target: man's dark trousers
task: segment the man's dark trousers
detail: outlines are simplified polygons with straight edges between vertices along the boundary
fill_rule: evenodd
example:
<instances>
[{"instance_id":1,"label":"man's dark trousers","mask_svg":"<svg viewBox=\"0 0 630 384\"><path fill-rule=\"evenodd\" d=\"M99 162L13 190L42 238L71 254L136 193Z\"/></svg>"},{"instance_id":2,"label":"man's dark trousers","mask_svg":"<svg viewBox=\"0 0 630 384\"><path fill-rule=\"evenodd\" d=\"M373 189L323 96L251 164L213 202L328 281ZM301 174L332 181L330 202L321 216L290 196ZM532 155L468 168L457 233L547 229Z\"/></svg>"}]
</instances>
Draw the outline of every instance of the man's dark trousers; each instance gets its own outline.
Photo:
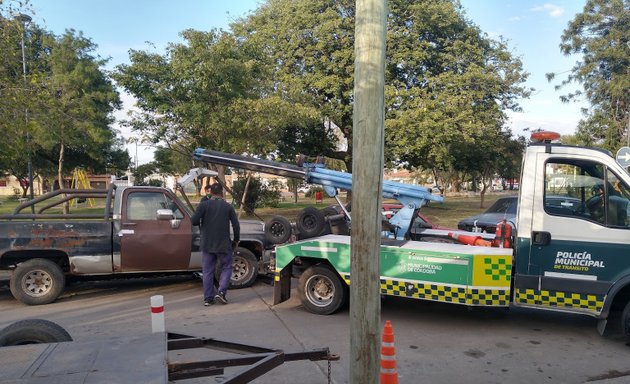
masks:
<instances>
[{"instance_id":1,"label":"man's dark trousers","mask_svg":"<svg viewBox=\"0 0 630 384\"><path fill-rule=\"evenodd\" d=\"M204 299L207 300L214 300L215 295L214 278L215 266L217 261L219 259L221 271L219 281L219 292L227 292L232 274L233 256L233 252L231 251L227 253L208 253L202 250L202 264Z\"/></svg>"}]
</instances>

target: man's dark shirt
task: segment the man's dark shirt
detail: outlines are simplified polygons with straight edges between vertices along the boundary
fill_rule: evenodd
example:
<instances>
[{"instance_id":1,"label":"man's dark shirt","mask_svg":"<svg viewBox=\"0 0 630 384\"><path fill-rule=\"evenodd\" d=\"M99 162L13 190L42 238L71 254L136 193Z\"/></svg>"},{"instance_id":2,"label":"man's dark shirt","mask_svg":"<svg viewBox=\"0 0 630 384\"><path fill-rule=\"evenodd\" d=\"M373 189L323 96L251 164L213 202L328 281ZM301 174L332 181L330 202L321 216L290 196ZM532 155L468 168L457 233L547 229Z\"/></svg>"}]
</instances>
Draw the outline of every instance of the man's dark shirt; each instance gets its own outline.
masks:
<instances>
[{"instance_id":1,"label":"man's dark shirt","mask_svg":"<svg viewBox=\"0 0 630 384\"><path fill-rule=\"evenodd\" d=\"M201 250L210 253L227 253L231 248L231 244L229 226L231 222L235 242L240 241L240 226L234 208L222 199L214 197L200 203L197 208L191 219L193 225L200 225L201 238L201 242L200 246Z\"/></svg>"}]
</instances>

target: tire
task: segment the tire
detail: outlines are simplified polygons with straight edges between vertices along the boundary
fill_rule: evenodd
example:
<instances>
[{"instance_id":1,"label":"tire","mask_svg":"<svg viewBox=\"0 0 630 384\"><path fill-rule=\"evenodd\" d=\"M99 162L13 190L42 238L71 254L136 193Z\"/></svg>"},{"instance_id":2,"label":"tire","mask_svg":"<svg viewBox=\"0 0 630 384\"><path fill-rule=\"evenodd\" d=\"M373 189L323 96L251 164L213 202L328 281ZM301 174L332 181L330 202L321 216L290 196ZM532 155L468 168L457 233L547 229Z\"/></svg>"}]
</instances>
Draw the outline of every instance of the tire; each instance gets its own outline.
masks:
<instances>
[{"instance_id":1,"label":"tire","mask_svg":"<svg viewBox=\"0 0 630 384\"><path fill-rule=\"evenodd\" d=\"M64 328L53 322L40 319L30 319L14 322L0 331L0 347L21 345L30 344L53 343L72 341L73 339Z\"/></svg>"},{"instance_id":2,"label":"tire","mask_svg":"<svg viewBox=\"0 0 630 384\"><path fill-rule=\"evenodd\" d=\"M323 215L317 208L311 207L306 207L298 214L296 225L298 230L302 236L302 238L308 238L315 237L320 235L324 229L325 219Z\"/></svg>"},{"instance_id":3,"label":"tire","mask_svg":"<svg viewBox=\"0 0 630 384\"><path fill-rule=\"evenodd\" d=\"M298 291L300 299L304 307L309 311L316 314L327 315L334 313L346 302L348 294L348 289L346 284L341 279L338 274L329 267L322 265L316 265L308 268L302 273L299 279Z\"/></svg>"},{"instance_id":4,"label":"tire","mask_svg":"<svg viewBox=\"0 0 630 384\"><path fill-rule=\"evenodd\" d=\"M290 222L285 217L279 216L274 216L269 220L265 223L265 227L264 232L266 240L272 244L280 244L284 243L288 241L291 235L292 228Z\"/></svg>"},{"instance_id":5,"label":"tire","mask_svg":"<svg viewBox=\"0 0 630 384\"><path fill-rule=\"evenodd\" d=\"M621 319L622 321L622 331L625 338L626 342L630 344L630 300L626 305L622 313Z\"/></svg>"},{"instance_id":6,"label":"tire","mask_svg":"<svg viewBox=\"0 0 630 384\"><path fill-rule=\"evenodd\" d=\"M256 280L258 272L258 262L254 254L249 249L238 247L234 250L233 269L229 287L235 289L250 287ZM218 282L220 279L220 273L219 264L217 264L217 268L215 268L215 277Z\"/></svg>"},{"instance_id":7,"label":"tire","mask_svg":"<svg viewBox=\"0 0 630 384\"><path fill-rule=\"evenodd\" d=\"M65 276L59 265L49 260L38 258L20 263L13 272L10 282L10 290L15 298L25 304L30 305L39 305L51 303L59 297L64 289L65 285Z\"/></svg>"},{"instance_id":8,"label":"tire","mask_svg":"<svg viewBox=\"0 0 630 384\"><path fill-rule=\"evenodd\" d=\"M321 213L324 217L325 222L324 224L324 228L320 234L319 233L320 236L330 234L332 233L332 227L335 223L336 222L329 221L327 218L328 216L337 215L339 212L333 207L331 205L320 210Z\"/></svg>"}]
</instances>

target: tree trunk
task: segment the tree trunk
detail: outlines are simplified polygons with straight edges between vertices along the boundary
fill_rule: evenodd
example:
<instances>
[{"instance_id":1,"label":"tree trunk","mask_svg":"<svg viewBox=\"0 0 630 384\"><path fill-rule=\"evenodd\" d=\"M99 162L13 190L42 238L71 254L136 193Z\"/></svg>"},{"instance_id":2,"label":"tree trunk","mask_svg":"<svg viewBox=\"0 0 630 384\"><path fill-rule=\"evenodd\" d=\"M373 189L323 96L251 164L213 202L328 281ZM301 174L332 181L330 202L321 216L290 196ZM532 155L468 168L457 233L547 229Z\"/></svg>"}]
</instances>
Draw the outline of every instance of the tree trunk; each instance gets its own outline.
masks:
<instances>
[{"instance_id":1,"label":"tree trunk","mask_svg":"<svg viewBox=\"0 0 630 384\"><path fill-rule=\"evenodd\" d=\"M486 192L488 188L488 184L484 181L482 181L482 188L480 192L480 208L484 208L485 196Z\"/></svg>"},{"instance_id":2,"label":"tree trunk","mask_svg":"<svg viewBox=\"0 0 630 384\"><path fill-rule=\"evenodd\" d=\"M240 204L238 218L240 219L241 216L243 211L247 195L251 178L251 173L249 173L247 177L247 180L244 189L242 198Z\"/></svg>"},{"instance_id":3,"label":"tree trunk","mask_svg":"<svg viewBox=\"0 0 630 384\"><path fill-rule=\"evenodd\" d=\"M60 144L60 149L58 161L58 180L60 190L65 188L65 184L63 178L63 167L65 152L65 147L63 143ZM63 213L68 215L69 211L69 202L66 201L63 205Z\"/></svg>"}]
</instances>

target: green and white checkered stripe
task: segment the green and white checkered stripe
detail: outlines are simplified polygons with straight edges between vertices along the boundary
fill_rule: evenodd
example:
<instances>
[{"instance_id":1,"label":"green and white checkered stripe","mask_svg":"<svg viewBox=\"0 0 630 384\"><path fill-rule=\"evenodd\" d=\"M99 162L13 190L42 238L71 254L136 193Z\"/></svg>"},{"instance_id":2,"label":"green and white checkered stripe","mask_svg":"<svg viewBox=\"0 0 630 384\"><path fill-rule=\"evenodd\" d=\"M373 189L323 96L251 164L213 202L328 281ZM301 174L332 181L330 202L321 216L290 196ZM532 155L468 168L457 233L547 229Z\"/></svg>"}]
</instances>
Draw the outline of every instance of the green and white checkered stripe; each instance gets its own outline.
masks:
<instances>
[{"instance_id":1,"label":"green and white checkered stripe","mask_svg":"<svg viewBox=\"0 0 630 384\"><path fill-rule=\"evenodd\" d=\"M386 295L442 302L468 305L475 306L508 306L510 302L510 293L508 289L475 287L470 287L459 285L452 285L418 282L395 279L381 278L380 283L381 294ZM350 284L350 275L344 273L343 277L347 284Z\"/></svg>"},{"instance_id":2,"label":"green and white checkered stripe","mask_svg":"<svg viewBox=\"0 0 630 384\"><path fill-rule=\"evenodd\" d=\"M525 289L516 289L515 302L528 305L561 308L582 309L599 314L602 310L605 299L605 295L598 295L575 293L556 291Z\"/></svg>"}]
</instances>

